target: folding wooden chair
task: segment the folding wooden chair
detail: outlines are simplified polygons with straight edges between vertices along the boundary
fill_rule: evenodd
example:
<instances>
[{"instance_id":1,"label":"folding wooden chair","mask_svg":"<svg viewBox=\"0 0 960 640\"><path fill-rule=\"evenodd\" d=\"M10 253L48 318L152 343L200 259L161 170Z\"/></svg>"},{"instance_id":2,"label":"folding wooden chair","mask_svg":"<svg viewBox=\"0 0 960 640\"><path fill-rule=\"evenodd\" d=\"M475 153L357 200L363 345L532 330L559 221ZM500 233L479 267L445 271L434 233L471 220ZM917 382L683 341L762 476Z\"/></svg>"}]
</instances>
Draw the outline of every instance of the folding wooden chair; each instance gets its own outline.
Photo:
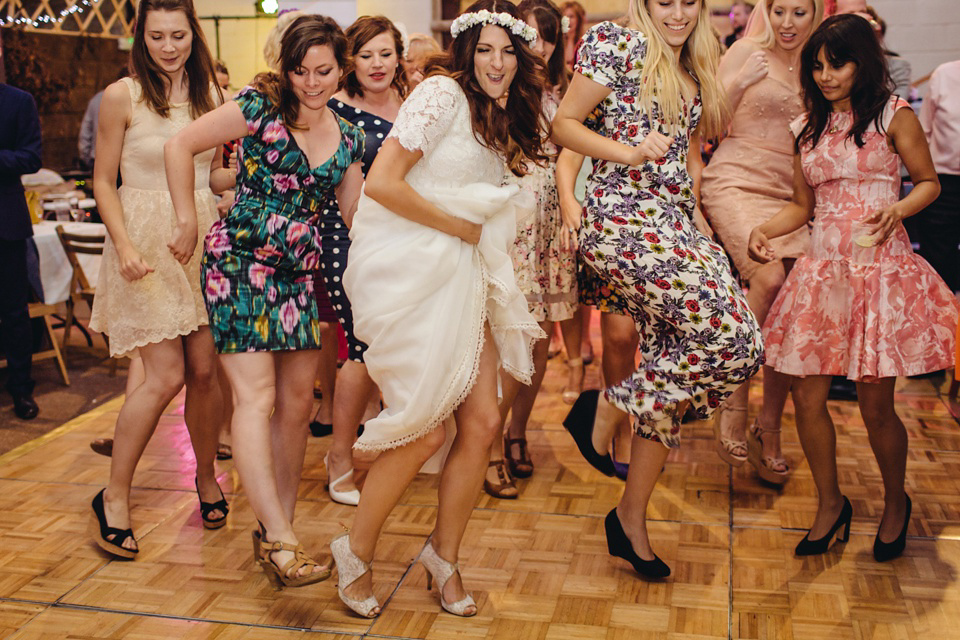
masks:
<instances>
[{"instance_id":1,"label":"folding wooden chair","mask_svg":"<svg viewBox=\"0 0 960 640\"><path fill-rule=\"evenodd\" d=\"M62 349L65 356L71 331L74 324L90 339L84 328L77 323L75 315L76 304L82 301L87 303L91 308L95 294L95 287L91 286L76 254L102 255L105 241L105 233L91 235L70 233L65 230L62 225L58 225L55 229L72 268L72 276L70 286L70 296L66 302L66 313L62 344ZM105 344L108 339L104 336Z\"/></svg>"}]
</instances>

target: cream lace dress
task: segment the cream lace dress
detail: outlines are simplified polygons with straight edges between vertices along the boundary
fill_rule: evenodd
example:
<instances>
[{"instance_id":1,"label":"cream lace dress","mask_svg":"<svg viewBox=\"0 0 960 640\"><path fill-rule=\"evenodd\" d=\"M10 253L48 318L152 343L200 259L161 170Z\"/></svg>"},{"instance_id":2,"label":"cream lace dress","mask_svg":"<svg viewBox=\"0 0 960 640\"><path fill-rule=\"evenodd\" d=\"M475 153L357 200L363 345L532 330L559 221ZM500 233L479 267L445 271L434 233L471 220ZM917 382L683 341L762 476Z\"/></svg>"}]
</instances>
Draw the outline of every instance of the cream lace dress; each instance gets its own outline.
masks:
<instances>
[{"instance_id":1,"label":"cream lace dress","mask_svg":"<svg viewBox=\"0 0 960 640\"><path fill-rule=\"evenodd\" d=\"M356 337L369 345L365 358L368 371L383 393L386 409L367 424L355 447L361 450L385 450L409 443L441 425L473 388L484 343L484 324L489 324L503 370L528 385L533 372L532 344L543 335L517 286L509 251L515 240L518 217L533 215L533 198L514 185L503 187L504 159L478 142L473 133L467 99L454 79L434 76L421 83L405 101L389 135L410 151L421 151L423 156L406 175L406 181L423 197L452 214L484 225L478 246L396 215L363 194L350 232L351 246L343 284L353 306Z\"/></svg>"},{"instance_id":2,"label":"cream lace dress","mask_svg":"<svg viewBox=\"0 0 960 640\"><path fill-rule=\"evenodd\" d=\"M120 273L118 253L110 237L106 241L90 323L91 328L108 336L111 356L129 355L139 347L188 334L209 323L200 284L200 262L203 250L202 243L210 226L218 219L214 196L208 185L211 164L215 153L213 149L198 155L194 160L196 189L195 201L198 218L198 245L191 260L185 267L176 260L167 247L176 219L166 180L163 156L163 144L192 121L188 103L171 104L168 118L161 117L142 100L142 91L136 79L124 78L123 82L130 91L132 108L131 122L125 133L121 155L120 170L123 183L119 191L125 227L133 245L154 272L134 282L127 281Z\"/></svg>"}]
</instances>

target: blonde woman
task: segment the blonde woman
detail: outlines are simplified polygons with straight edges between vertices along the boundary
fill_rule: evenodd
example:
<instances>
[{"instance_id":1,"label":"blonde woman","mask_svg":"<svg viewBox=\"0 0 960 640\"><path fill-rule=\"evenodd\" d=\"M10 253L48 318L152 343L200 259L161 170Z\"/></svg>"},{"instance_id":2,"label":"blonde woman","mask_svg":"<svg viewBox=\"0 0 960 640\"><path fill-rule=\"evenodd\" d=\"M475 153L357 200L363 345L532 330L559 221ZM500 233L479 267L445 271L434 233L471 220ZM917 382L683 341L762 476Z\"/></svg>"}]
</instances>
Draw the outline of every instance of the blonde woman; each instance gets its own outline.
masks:
<instances>
[{"instance_id":1,"label":"blonde woman","mask_svg":"<svg viewBox=\"0 0 960 640\"><path fill-rule=\"evenodd\" d=\"M804 111L800 90L800 51L823 17L823 0L759 0L751 17L744 38L735 42L721 60L718 76L727 94L728 105L733 114L729 136L723 141L703 174L702 205L722 244L731 256L742 278L749 283L747 301L759 322L763 322L793 264L805 252L810 240L806 225L774 241L779 258L763 265L747 256L747 239L752 228L770 219L791 200L794 139L788 125ZM765 366L763 378L763 408L747 433L748 384L741 387L718 410L714 420L718 453L729 465L740 466L749 458L763 480L781 485L788 480L790 469L780 450L780 419L791 379Z\"/></svg>"},{"instance_id":2,"label":"blonde woman","mask_svg":"<svg viewBox=\"0 0 960 640\"><path fill-rule=\"evenodd\" d=\"M646 529L646 506L669 450L680 445L681 419L689 409L702 420L758 369L763 354L759 328L722 252L700 229L708 230L696 205L702 163L699 152L701 135L715 135L723 126L724 103L716 72L720 51L710 26L705 0L631 0L626 28L606 21L589 29L583 38L573 79L553 122L556 143L596 160L588 185L578 246L587 266L623 299L625 309L634 319L640 333L641 365L632 375L601 393L588 391L580 395L565 423L587 461L607 476L615 473L608 448L625 411L635 417L630 469L621 503L608 514L605 522L609 553L629 561L640 575L650 578L666 578L671 569L654 553ZM600 104L602 113L600 133L589 130L582 122Z\"/></svg>"}]
</instances>

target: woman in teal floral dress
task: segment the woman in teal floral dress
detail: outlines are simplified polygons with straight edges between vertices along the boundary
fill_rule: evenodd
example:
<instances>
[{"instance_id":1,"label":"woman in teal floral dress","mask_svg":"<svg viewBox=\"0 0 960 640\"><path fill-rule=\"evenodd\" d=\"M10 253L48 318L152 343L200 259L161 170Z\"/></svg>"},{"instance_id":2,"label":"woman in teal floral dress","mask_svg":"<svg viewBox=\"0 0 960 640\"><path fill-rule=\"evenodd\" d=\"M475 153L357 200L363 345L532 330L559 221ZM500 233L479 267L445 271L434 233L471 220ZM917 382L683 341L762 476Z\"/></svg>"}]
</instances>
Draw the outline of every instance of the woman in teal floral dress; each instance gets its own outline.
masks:
<instances>
[{"instance_id":1,"label":"woman in teal floral dress","mask_svg":"<svg viewBox=\"0 0 960 640\"><path fill-rule=\"evenodd\" d=\"M351 218L360 192L364 133L329 110L326 103L335 92L346 61L346 39L337 24L324 16L306 15L296 19L282 37L279 73L262 74L234 100L195 122L165 146L167 175L179 223L169 248L180 261L189 257L190 237L196 238L196 219L191 200L192 174L187 175L194 153L224 141L242 137L235 203L225 218L212 226L205 242L202 276L211 329L233 392L234 457L244 489L261 527L254 534L256 560L275 586L300 586L327 578L331 570L310 558L298 543L292 525L304 455L313 384L319 361L320 333L312 280L319 263L318 212L332 189L346 218Z\"/></svg>"}]
</instances>

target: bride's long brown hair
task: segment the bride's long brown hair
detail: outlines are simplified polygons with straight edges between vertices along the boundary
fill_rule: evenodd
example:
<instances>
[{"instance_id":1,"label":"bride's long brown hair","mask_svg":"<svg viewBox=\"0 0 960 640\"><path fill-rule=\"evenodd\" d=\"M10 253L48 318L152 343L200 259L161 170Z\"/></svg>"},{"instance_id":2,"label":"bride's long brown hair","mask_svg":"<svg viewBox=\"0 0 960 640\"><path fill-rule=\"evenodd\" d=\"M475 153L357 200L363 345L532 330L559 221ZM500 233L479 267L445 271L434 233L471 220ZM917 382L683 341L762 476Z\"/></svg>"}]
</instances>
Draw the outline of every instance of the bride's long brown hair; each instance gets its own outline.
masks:
<instances>
[{"instance_id":1,"label":"bride's long brown hair","mask_svg":"<svg viewBox=\"0 0 960 640\"><path fill-rule=\"evenodd\" d=\"M470 108L474 134L481 143L505 157L508 166L515 175L520 176L527 174L526 161L542 163L548 159L543 150L543 143L547 135L547 127L542 114L542 96L546 83L546 68L541 58L534 53L523 38L505 29L514 49L518 65L516 73L510 86L505 106L501 107L481 87L474 73L474 56L483 25L477 25L462 32L453 41L449 51L432 58L425 65L425 76L444 75L452 77L461 87L466 95ZM478 0L463 13L471 13L486 9L492 13L507 13L520 20L516 6L505 0Z\"/></svg>"}]
</instances>

